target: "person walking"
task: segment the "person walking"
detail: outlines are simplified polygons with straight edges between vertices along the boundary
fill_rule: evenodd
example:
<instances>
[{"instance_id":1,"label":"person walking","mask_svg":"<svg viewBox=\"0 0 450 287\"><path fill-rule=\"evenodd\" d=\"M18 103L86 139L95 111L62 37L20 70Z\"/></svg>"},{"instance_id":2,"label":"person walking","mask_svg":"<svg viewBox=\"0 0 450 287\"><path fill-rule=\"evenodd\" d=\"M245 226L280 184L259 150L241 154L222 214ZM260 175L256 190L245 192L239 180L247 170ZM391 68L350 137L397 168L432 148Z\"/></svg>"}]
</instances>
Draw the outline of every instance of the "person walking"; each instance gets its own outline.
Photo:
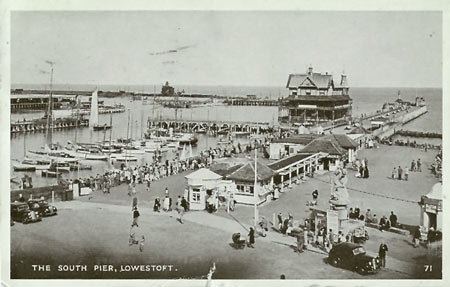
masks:
<instances>
[{"instance_id":1,"label":"person walking","mask_svg":"<svg viewBox=\"0 0 450 287\"><path fill-rule=\"evenodd\" d=\"M255 231L253 227L250 227L250 230L248 236L248 247L254 248L253 244L255 243Z\"/></svg>"},{"instance_id":2,"label":"person walking","mask_svg":"<svg viewBox=\"0 0 450 287\"><path fill-rule=\"evenodd\" d=\"M139 251L142 252L143 252L144 248L145 238L143 234L139 243Z\"/></svg>"},{"instance_id":3,"label":"person walking","mask_svg":"<svg viewBox=\"0 0 450 287\"><path fill-rule=\"evenodd\" d=\"M304 231L297 234L297 248L296 253L297 251L299 255L300 254L303 252L304 246L304 236L303 232L306 232Z\"/></svg>"},{"instance_id":4,"label":"person walking","mask_svg":"<svg viewBox=\"0 0 450 287\"><path fill-rule=\"evenodd\" d=\"M379 248L379 255L381 262L382 267L386 267L386 253L388 250L388 246L382 241Z\"/></svg>"},{"instance_id":5,"label":"person walking","mask_svg":"<svg viewBox=\"0 0 450 287\"><path fill-rule=\"evenodd\" d=\"M277 217L278 219L278 227L280 231L281 231L283 223L283 220L282 213L280 212Z\"/></svg>"},{"instance_id":6,"label":"person walking","mask_svg":"<svg viewBox=\"0 0 450 287\"><path fill-rule=\"evenodd\" d=\"M391 211L391 214L389 218L390 222L392 227L396 227L397 225L397 216L393 213L395 212Z\"/></svg>"},{"instance_id":7,"label":"person walking","mask_svg":"<svg viewBox=\"0 0 450 287\"><path fill-rule=\"evenodd\" d=\"M421 228L417 227L414 232L413 237L413 241L415 249L416 248L419 246L421 235L420 229Z\"/></svg>"},{"instance_id":8,"label":"person walking","mask_svg":"<svg viewBox=\"0 0 450 287\"><path fill-rule=\"evenodd\" d=\"M395 166L392 172L392 179L396 179L396 178L398 174L397 168Z\"/></svg>"},{"instance_id":9,"label":"person walking","mask_svg":"<svg viewBox=\"0 0 450 287\"><path fill-rule=\"evenodd\" d=\"M153 208L155 212L160 212L161 204L159 197L157 197L154 202L154 206Z\"/></svg>"},{"instance_id":10,"label":"person walking","mask_svg":"<svg viewBox=\"0 0 450 287\"><path fill-rule=\"evenodd\" d=\"M416 165L415 160L412 160L411 165L411 170L412 172L416 171Z\"/></svg>"},{"instance_id":11,"label":"person walking","mask_svg":"<svg viewBox=\"0 0 450 287\"><path fill-rule=\"evenodd\" d=\"M421 161L420 157L417 161L417 171L419 172L423 171L421 169L421 164L422 166Z\"/></svg>"},{"instance_id":12,"label":"person walking","mask_svg":"<svg viewBox=\"0 0 450 287\"><path fill-rule=\"evenodd\" d=\"M135 233L133 227L130 228L129 237L129 246L136 244L138 244L138 242L135 238Z\"/></svg>"},{"instance_id":13,"label":"person walking","mask_svg":"<svg viewBox=\"0 0 450 287\"><path fill-rule=\"evenodd\" d=\"M318 196L319 194L317 189L315 189L312 193L313 201L311 202L311 206L312 205L316 206L317 204Z\"/></svg>"},{"instance_id":14,"label":"person walking","mask_svg":"<svg viewBox=\"0 0 450 287\"><path fill-rule=\"evenodd\" d=\"M134 207L133 214L133 222L131 226L131 227L135 227L133 226L139 227L138 223L138 219L140 215L139 211L138 211L137 207Z\"/></svg>"},{"instance_id":15,"label":"person walking","mask_svg":"<svg viewBox=\"0 0 450 287\"><path fill-rule=\"evenodd\" d=\"M146 181L147 183L147 192L150 192L151 182L149 176ZM146 175L148 175L147 173Z\"/></svg>"},{"instance_id":16,"label":"person walking","mask_svg":"<svg viewBox=\"0 0 450 287\"><path fill-rule=\"evenodd\" d=\"M187 212L189 208L188 203L185 197L183 197L181 201L181 207L185 210L183 211Z\"/></svg>"},{"instance_id":17,"label":"person walking","mask_svg":"<svg viewBox=\"0 0 450 287\"><path fill-rule=\"evenodd\" d=\"M405 181L408 181L409 171L408 172L408 168L409 167L405 166L404 171L404 175Z\"/></svg>"},{"instance_id":18,"label":"person walking","mask_svg":"<svg viewBox=\"0 0 450 287\"><path fill-rule=\"evenodd\" d=\"M402 175L403 171L401 167L402 166L398 166L398 180L402 180Z\"/></svg>"}]
</instances>

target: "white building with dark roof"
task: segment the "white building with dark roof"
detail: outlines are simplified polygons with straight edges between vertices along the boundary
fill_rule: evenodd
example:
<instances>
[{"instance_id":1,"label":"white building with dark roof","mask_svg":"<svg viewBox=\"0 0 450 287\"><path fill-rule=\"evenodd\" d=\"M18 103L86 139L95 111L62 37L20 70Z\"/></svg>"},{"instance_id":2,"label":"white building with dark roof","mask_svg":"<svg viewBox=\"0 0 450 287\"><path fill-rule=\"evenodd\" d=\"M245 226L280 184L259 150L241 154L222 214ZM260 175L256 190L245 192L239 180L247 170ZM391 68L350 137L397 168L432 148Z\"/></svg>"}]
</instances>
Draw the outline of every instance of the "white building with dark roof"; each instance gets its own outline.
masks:
<instances>
[{"instance_id":1,"label":"white building with dark roof","mask_svg":"<svg viewBox=\"0 0 450 287\"><path fill-rule=\"evenodd\" d=\"M352 105L352 101L349 95L349 88L346 74L341 75L340 81L335 82L332 75L327 73L323 74L314 72L311 66L305 74L290 74L286 86L289 91L289 96L282 100L282 104L280 108L279 118L279 122L301 123L306 125L310 124L340 120L348 119L351 117Z\"/></svg>"}]
</instances>

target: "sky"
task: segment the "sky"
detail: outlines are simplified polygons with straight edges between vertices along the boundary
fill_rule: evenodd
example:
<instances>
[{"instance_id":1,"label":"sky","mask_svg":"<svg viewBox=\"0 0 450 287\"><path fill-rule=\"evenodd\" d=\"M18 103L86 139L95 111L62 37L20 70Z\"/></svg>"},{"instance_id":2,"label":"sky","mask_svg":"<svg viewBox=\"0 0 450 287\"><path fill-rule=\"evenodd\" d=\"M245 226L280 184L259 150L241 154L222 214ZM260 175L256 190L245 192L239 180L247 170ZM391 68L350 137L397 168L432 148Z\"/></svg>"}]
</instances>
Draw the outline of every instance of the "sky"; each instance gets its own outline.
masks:
<instances>
[{"instance_id":1,"label":"sky","mask_svg":"<svg viewBox=\"0 0 450 287\"><path fill-rule=\"evenodd\" d=\"M349 85L355 87L442 87L442 14L438 12L305 12L298 11L282 12L168 12L147 11L143 12L54 12L16 11L11 13L11 84L48 84L49 80L47 60L55 61L54 83L60 84L151 85L168 81L175 84L195 85L272 86L285 86L290 73L304 73L310 64L316 72L331 73L339 80L341 72L347 74Z\"/></svg>"}]
</instances>

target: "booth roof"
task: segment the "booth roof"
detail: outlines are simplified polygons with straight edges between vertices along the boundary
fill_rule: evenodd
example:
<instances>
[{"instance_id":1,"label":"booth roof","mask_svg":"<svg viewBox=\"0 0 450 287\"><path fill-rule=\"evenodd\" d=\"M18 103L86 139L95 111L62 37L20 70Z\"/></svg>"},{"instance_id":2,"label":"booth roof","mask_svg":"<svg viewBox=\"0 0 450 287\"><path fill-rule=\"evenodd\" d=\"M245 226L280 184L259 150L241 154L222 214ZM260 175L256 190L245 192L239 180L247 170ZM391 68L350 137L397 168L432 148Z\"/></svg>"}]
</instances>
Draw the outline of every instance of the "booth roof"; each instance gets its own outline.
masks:
<instances>
[{"instance_id":1,"label":"booth roof","mask_svg":"<svg viewBox=\"0 0 450 287\"><path fill-rule=\"evenodd\" d=\"M184 177L187 179L193 179L212 180L217 180L222 178L222 176L210 170L205 168L202 168Z\"/></svg>"},{"instance_id":2,"label":"booth roof","mask_svg":"<svg viewBox=\"0 0 450 287\"><path fill-rule=\"evenodd\" d=\"M309 153L305 153L307 154L300 153L302 154L297 154L293 156L288 157L275 162L269 165L270 168L276 171L284 168L292 164L300 161L312 155Z\"/></svg>"},{"instance_id":3,"label":"booth roof","mask_svg":"<svg viewBox=\"0 0 450 287\"><path fill-rule=\"evenodd\" d=\"M314 140L306 146L301 151L300 149L300 153L315 153L322 152L327 153L331 155L344 155L346 152L340 145L336 139L334 138L329 138L325 139L323 138L319 138Z\"/></svg>"},{"instance_id":4,"label":"booth roof","mask_svg":"<svg viewBox=\"0 0 450 287\"><path fill-rule=\"evenodd\" d=\"M351 130L349 134L370 134L371 132L363 127L359 126L360 127L355 127L355 128Z\"/></svg>"},{"instance_id":5,"label":"booth roof","mask_svg":"<svg viewBox=\"0 0 450 287\"><path fill-rule=\"evenodd\" d=\"M441 182L434 184L431 190L426 196L427 198L431 199L442 200L442 184Z\"/></svg>"},{"instance_id":6,"label":"booth roof","mask_svg":"<svg viewBox=\"0 0 450 287\"><path fill-rule=\"evenodd\" d=\"M238 169L244 165L242 164L236 164L234 165L226 163L218 163L209 167L211 171L212 171L224 177L226 177L228 176Z\"/></svg>"},{"instance_id":7,"label":"booth roof","mask_svg":"<svg viewBox=\"0 0 450 287\"><path fill-rule=\"evenodd\" d=\"M254 166L254 162L248 162L248 163L242 166L238 169L228 176L228 178L236 181L253 182L254 180L254 175L255 171ZM259 162L257 164L257 177L258 181L264 181L269 179L275 175L275 172L270 168L263 164Z\"/></svg>"}]
</instances>

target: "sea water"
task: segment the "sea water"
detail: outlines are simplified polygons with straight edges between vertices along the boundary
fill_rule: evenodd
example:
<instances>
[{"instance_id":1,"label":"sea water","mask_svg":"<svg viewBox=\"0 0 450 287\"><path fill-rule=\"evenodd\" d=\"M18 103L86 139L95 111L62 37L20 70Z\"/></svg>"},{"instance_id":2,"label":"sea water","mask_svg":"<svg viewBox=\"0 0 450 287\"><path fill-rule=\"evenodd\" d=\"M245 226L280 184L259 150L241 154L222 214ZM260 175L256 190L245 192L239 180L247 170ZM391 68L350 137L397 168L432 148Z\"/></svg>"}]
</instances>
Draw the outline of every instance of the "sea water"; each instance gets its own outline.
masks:
<instances>
[{"instance_id":1,"label":"sea water","mask_svg":"<svg viewBox=\"0 0 450 287\"><path fill-rule=\"evenodd\" d=\"M148 105L143 105L142 101L134 101L128 97L122 98L101 98L107 105L124 104L127 112L112 114L113 129L105 131L96 131L86 128L56 130L53 134L53 142L65 146L68 142L91 143L112 139L123 138L130 136L134 138L141 138L147 129L147 121L154 119L175 119L175 110L152 105L150 98ZM402 100L414 101L417 96L426 98L428 113L404 126L403 130L434 132L442 133L442 89L422 88L350 88L350 95L353 100L353 116L358 116L365 113L371 113L380 109L385 102L392 102L396 100L398 91L400 91ZM178 109L176 117L183 120L203 120L227 122L277 122L278 107L213 105L186 109ZM282 87L256 87L194 86L178 86L177 89L190 93L207 94L229 96L236 96L257 95L258 97L275 99L287 96L287 89ZM36 132L11 136L11 159L23 160L26 150L37 150L46 143L45 132ZM63 175L67 178L75 178L93 175L103 172L109 165L105 162L91 161L86 163L93 165L93 170L67 173ZM99 86L100 90L144 92L151 93L155 90L152 86ZM199 139L197 146L192 148L195 155L211 146L215 147L219 138L203 135L198 135ZM11 114L11 121L43 117L44 112L36 112L34 113L17 113ZM43 178L35 173L27 173L33 177L33 184L37 186L53 183L57 180ZM56 86L55 89L76 90L92 90L96 87L78 86ZM101 114L98 119L101 124L110 122L110 114ZM145 153L137 164L152 161L152 155ZM179 151L173 151L166 154L164 158L174 158ZM13 172L11 167L11 177L22 177L25 173L21 172ZM42 89L46 86L20 86L25 89ZM248 138L241 138L237 140L243 144L248 143Z\"/></svg>"}]
</instances>

